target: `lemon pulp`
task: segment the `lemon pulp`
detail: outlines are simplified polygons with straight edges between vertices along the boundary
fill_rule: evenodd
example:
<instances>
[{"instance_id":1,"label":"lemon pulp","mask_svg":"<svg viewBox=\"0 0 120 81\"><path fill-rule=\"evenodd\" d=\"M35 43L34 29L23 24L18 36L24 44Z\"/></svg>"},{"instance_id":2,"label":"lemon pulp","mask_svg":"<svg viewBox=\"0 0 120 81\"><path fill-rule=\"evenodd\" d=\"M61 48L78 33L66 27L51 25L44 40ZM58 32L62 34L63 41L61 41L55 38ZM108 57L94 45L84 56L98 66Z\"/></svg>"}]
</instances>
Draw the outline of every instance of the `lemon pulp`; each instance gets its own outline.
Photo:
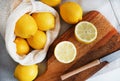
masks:
<instances>
[{"instance_id":1,"label":"lemon pulp","mask_svg":"<svg viewBox=\"0 0 120 81\"><path fill-rule=\"evenodd\" d=\"M66 41L62 41L64 42L59 42L61 43L57 44L56 48L55 46L54 54L57 60L63 63L69 63L73 61L75 59L76 55L76 48L72 42Z\"/></svg>"},{"instance_id":2,"label":"lemon pulp","mask_svg":"<svg viewBox=\"0 0 120 81\"><path fill-rule=\"evenodd\" d=\"M85 43L90 43L94 41L97 37L97 30L95 26L91 23L86 21L81 21L83 22L79 22L75 27L75 35L78 40Z\"/></svg>"}]
</instances>

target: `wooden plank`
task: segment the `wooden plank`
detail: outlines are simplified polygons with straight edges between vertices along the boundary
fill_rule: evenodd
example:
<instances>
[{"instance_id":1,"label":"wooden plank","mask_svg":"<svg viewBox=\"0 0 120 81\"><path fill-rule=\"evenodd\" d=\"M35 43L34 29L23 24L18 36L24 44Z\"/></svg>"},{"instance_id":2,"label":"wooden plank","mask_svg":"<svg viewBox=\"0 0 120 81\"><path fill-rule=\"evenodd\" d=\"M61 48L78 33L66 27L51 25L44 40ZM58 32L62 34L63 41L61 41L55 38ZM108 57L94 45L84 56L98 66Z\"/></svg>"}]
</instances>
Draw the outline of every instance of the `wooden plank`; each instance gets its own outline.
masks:
<instances>
[{"instance_id":1,"label":"wooden plank","mask_svg":"<svg viewBox=\"0 0 120 81\"><path fill-rule=\"evenodd\" d=\"M60 75L64 73L67 70L78 61L81 57L85 55L100 41L102 41L103 38L108 35L108 33L112 31L113 29L116 33L116 31L112 25L105 19L105 17L98 12L96 11L91 11L91 12L84 16L83 19L83 20L88 21L94 24L96 27L98 31L98 35L96 40L93 43L89 44L83 44L77 41L74 35L74 27L72 27L65 32L64 34L54 41L54 42L51 46L48 52L49 57L51 54L52 56L48 59L47 64L48 65L47 70L43 75L38 77L35 81L59 81L60 79ZM76 46L77 50L77 56L75 60L71 63L67 64L65 64L58 62L54 56L54 49L56 45L60 42L62 41L71 41Z\"/></svg>"}]
</instances>

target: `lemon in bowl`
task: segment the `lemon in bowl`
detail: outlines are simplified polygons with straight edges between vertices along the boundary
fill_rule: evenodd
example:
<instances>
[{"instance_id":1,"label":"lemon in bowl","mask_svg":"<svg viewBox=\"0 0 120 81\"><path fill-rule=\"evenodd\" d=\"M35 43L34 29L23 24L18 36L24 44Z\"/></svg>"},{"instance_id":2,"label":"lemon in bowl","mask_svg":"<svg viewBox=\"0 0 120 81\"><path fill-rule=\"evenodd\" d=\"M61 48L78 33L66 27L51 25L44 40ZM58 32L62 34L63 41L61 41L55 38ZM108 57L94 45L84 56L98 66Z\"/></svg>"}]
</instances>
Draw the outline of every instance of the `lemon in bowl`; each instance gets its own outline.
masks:
<instances>
[{"instance_id":1,"label":"lemon in bowl","mask_svg":"<svg viewBox=\"0 0 120 81\"><path fill-rule=\"evenodd\" d=\"M33 13L32 16L35 20L38 26L39 30L44 31L46 31L54 28L55 26L55 18L53 14L49 12L40 12L38 13Z\"/></svg>"},{"instance_id":2,"label":"lemon in bowl","mask_svg":"<svg viewBox=\"0 0 120 81\"><path fill-rule=\"evenodd\" d=\"M36 32L38 28L36 23L32 16L29 15L29 14L25 14L16 22L15 31L15 35L22 38L28 38L36 33Z\"/></svg>"},{"instance_id":3,"label":"lemon in bowl","mask_svg":"<svg viewBox=\"0 0 120 81\"><path fill-rule=\"evenodd\" d=\"M78 40L78 41L82 42L86 44L88 44L94 41L97 37L97 29L94 24L91 23L87 21L81 21L83 22L79 22L75 27L75 35Z\"/></svg>"},{"instance_id":4,"label":"lemon in bowl","mask_svg":"<svg viewBox=\"0 0 120 81\"><path fill-rule=\"evenodd\" d=\"M30 50L30 48L26 40L22 38L18 37L17 37L14 42L15 42L16 46L17 54L22 55L20 56L24 55L28 54L28 53Z\"/></svg>"},{"instance_id":5,"label":"lemon in bowl","mask_svg":"<svg viewBox=\"0 0 120 81\"><path fill-rule=\"evenodd\" d=\"M45 45L47 40L47 37L45 32L39 30L35 33L36 34L27 39L29 45L33 48L37 50L39 50L43 48L44 48Z\"/></svg>"}]
</instances>

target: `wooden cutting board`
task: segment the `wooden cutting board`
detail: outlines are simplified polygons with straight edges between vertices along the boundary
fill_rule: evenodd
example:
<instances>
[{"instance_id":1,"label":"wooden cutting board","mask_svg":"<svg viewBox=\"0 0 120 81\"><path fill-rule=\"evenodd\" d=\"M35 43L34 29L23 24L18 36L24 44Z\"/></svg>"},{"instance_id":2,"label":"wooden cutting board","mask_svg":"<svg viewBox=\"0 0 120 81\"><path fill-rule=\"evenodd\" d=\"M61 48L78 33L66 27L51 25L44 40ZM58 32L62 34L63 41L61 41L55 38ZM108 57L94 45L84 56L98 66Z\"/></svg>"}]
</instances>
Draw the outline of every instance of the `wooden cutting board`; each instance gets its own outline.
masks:
<instances>
[{"instance_id":1,"label":"wooden cutting board","mask_svg":"<svg viewBox=\"0 0 120 81\"><path fill-rule=\"evenodd\" d=\"M83 44L77 41L74 34L74 28L76 27L72 27L65 32L65 33L55 40L53 44L50 47L49 52L48 50L47 70L43 75L39 76L38 77L35 81L61 81L60 76L65 73L75 69L76 68L84 65L95 59L99 58L110 53L119 49L120 47L120 36L111 24L107 21L103 15L96 11L91 11L83 17L84 22L85 21L88 21L94 24L96 27L98 31L98 35L96 40L93 43L89 44ZM54 49L57 44L62 41L70 41L76 46L77 50L77 56L75 60L71 63L67 64L65 64L58 62L54 56ZM82 72L82 76L81 77L81 73L78 74L74 76L67 79L65 80L68 81L83 81L94 73L103 66L105 65L104 63L100 65L99 66L98 68L94 67L94 68L90 70L91 69L84 71ZM86 73L85 74L83 73L84 72ZM87 74L86 72L87 71Z\"/></svg>"},{"instance_id":2,"label":"wooden cutting board","mask_svg":"<svg viewBox=\"0 0 120 81\"><path fill-rule=\"evenodd\" d=\"M90 50L92 51L90 51L84 56L80 59L79 60L76 64L75 64L68 70L63 73L66 73L82 66L96 59L98 59L102 57L111 53L120 49L120 34L117 33L113 35L112 36L109 40L109 41L104 44L105 45L100 46L102 43L101 44L100 42L98 47L98 43ZM103 63L101 63L101 64L97 66L84 71L80 73L69 78L63 81L83 81L90 77L91 76L99 70L105 65L108 63L105 62ZM108 37L104 38L107 39L107 38ZM103 39L102 41L104 41ZM99 48L96 48L97 47Z\"/></svg>"}]
</instances>

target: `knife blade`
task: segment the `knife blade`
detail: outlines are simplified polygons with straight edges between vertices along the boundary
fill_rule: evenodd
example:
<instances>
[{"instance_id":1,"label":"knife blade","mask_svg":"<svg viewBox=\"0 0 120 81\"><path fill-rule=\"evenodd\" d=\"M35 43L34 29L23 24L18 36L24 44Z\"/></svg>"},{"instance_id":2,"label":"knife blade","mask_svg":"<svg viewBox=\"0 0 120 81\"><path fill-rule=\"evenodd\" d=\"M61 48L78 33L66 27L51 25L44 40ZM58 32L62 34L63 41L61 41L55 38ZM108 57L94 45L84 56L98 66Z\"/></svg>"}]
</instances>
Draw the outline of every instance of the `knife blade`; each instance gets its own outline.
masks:
<instances>
[{"instance_id":1,"label":"knife blade","mask_svg":"<svg viewBox=\"0 0 120 81\"><path fill-rule=\"evenodd\" d=\"M100 58L100 62L104 62L105 61L110 62L114 61L119 58L120 58L120 50L119 50L115 52L113 52L113 53L106 56L102 58Z\"/></svg>"},{"instance_id":2,"label":"knife blade","mask_svg":"<svg viewBox=\"0 0 120 81\"><path fill-rule=\"evenodd\" d=\"M117 51L112 53L106 56L96 60L89 63L84 66L81 67L77 69L62 75L61 78L61 80L64 80L76 74L85 70L93 67L100 64L102 62L107 61L109 63L118 59L119 57L120 59L120 50Z\"/></svg>"}]
</instances>

